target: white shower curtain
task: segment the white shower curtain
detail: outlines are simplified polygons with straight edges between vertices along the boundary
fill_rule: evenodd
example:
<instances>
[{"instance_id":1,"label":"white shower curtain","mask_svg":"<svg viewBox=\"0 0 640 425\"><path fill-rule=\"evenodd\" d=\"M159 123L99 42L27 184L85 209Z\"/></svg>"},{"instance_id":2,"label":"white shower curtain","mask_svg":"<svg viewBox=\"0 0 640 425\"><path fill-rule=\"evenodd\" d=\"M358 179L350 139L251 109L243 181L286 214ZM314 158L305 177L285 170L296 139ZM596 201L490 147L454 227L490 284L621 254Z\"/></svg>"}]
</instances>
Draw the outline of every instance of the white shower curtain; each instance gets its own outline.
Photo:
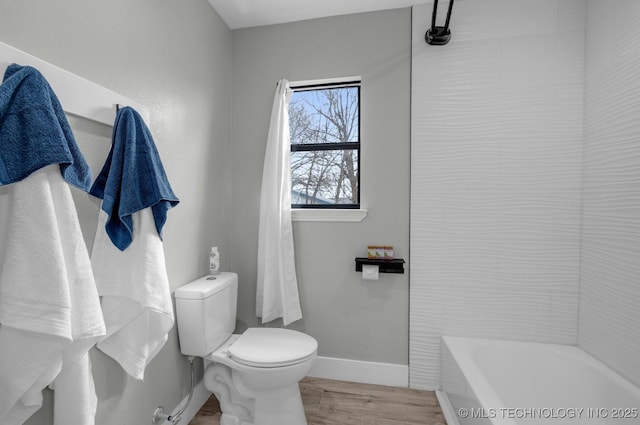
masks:
<instances>
[{"instance_id":1,"label":"white shower curtain","mask_svg":"<svg viewBox=\"0 0 640 425\"><path fill-rule=\"evenodd\" d=\"M274 99L267 143L263 172L260 206L257 276L256 315L262 318L262 323L266 323L281 317L285 326L302 318L295 267L293 237L291 219L290 166L290 143L288 107L292 91L287 80L283 79L278 82Z\"/></svg>"}]
</instances>

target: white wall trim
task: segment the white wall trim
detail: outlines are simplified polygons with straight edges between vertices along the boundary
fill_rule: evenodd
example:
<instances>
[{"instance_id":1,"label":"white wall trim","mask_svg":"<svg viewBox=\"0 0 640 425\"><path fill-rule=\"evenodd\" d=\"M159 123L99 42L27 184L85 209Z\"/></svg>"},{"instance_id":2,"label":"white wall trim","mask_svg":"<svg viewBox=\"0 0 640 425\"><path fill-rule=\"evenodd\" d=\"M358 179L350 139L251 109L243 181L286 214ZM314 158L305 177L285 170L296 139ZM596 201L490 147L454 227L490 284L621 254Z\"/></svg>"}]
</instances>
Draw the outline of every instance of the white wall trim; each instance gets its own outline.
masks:
<instances>
[{"instance_id":1,"label":"white wall trim","mask_svg":"<svg viewBox=\"0 0 640 425\"><path fill-rule=\"evenodd\" d=\"M294 90L298 87L305 86L319 86L326 85L337 84L345 82L352 82L356 81L361 82L362 79L361 76L351 76L349 77L342 77L319 79L311 80L295 81L289 82L290 87Z\"/></svg>"},{"instance_id":2,"label":"white wall trim","mask_svg":"<svg viewBox=\"0 0 640 425\"><path fill-rule=\"evenodd\" d=\"M408 381L409 369L407 365L361 361L346 359L318 356L308 376L329 379L334 379L353 382L384 385L399 387L408 387Z\"/></svg>"},{"instance_id":3,"label":"white wall trim","mask_svg":"<svg viewBox=\"0 0 640 425\"><path fill-rule=\"evenodd\" d=\"M133 107L144 118L145 122L149 127L149 111L140 104L131 99L81 77L4 43L0 42L0 77L4 74L6 67L12 63L31 66L37 69L45 78L56 94L65 112L111 126L114 124L116 112L116 104Z\"/></svg>"},{"instance_id":4,"label":"white wall trim","mask_svg":"<svg viewBox=\"0 0 640 425\"><path fill-rule=\"evenodd\" d=\"M301 208L299 209L292 209L291 212L292 221L302 221L325 222L361 222L366 216L369 210L365 209L309 209Z\"/></svg>"}]
</instances>

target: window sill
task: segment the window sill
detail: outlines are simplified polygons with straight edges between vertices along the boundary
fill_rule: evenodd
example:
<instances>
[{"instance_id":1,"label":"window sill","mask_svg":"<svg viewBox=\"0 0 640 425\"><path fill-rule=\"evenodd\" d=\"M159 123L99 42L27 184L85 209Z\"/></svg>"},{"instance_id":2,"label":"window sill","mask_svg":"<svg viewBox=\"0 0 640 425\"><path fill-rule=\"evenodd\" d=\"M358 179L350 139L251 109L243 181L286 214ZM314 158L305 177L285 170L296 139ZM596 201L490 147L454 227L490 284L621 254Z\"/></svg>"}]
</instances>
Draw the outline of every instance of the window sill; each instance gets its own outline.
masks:
<instances>
[{"instance_id":1,"label":"window sill","mask_svg":"<svg viewBox=\"0 0 640 425\"><path fill-rule=\"evenodd\" d=\"M300 209L292 209L291 212L292 221L313 222L361 222L366 217L368 210L364 209L309 209L304 208Z\"/></svg>"}]
</instances>

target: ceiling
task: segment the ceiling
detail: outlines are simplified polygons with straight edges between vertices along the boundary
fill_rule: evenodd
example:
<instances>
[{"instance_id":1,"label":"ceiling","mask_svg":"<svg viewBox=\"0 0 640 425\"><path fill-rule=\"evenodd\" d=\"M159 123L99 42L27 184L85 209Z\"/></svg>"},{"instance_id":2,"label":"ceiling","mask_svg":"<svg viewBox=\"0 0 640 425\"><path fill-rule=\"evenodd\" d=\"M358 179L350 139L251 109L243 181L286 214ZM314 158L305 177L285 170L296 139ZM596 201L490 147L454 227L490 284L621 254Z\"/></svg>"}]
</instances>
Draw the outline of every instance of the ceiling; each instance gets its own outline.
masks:
<instances>
[{"instance_id":1,"label":"ceiling","mask_svg":"<svg viewBox=\"0 0 640 425\"><path fill-rule=\"evenodd\" d=\"M266 25L304 20L322 17L406 7L417 4L430 2L432 0L209 0L209 2L231 29Z\"/></svg>"}]
</instances>

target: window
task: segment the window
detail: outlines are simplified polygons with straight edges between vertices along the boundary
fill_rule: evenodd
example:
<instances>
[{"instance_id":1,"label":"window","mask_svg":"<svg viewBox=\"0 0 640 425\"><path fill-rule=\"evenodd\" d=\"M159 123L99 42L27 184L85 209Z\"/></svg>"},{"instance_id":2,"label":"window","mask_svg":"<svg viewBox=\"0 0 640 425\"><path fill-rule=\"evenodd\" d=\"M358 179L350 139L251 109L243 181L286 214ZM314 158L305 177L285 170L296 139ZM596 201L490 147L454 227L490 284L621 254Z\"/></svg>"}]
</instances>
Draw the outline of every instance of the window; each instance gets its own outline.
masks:
<instances>
[{"instance_id":1,"label":"window","mask_svg":"<svg viewBox=\"0 0 640 425\"><path fill-rule=\"evenodd\" d=\"M319 209L360 208L360 80L355 80L318 84L291 84L292 93L289 109L289 118L291 142L290 166L291 170L291 196L292 208L314 208Z\"/></svg>"}]
</instances>

